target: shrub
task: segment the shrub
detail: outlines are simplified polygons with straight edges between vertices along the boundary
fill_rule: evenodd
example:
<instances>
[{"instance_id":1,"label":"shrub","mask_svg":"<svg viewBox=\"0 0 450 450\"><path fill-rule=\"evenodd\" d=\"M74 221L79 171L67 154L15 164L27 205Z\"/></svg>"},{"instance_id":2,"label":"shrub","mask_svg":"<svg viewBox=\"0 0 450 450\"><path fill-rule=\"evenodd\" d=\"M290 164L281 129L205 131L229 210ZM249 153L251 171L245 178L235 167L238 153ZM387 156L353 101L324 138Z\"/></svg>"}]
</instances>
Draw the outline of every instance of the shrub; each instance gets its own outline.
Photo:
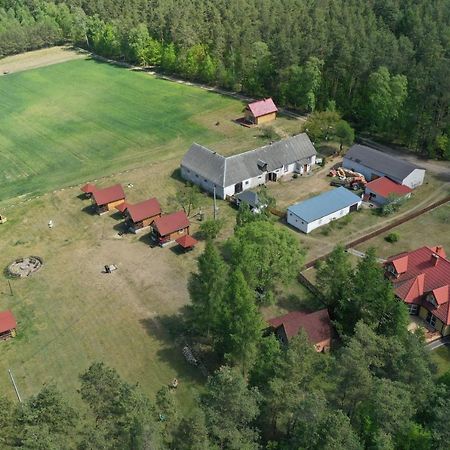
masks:
<instances>
[{"instance_id":1,"label":"shrub","mask_svg":"<svg viewBox=\"0 0 450 450\"><path fill-rule=\"evenodd\" d=\"M385 240L390 243L394 243L398 241L400 237L398 233L393 232L389 234L385 237Z\"/></svg>"}]
</instances>

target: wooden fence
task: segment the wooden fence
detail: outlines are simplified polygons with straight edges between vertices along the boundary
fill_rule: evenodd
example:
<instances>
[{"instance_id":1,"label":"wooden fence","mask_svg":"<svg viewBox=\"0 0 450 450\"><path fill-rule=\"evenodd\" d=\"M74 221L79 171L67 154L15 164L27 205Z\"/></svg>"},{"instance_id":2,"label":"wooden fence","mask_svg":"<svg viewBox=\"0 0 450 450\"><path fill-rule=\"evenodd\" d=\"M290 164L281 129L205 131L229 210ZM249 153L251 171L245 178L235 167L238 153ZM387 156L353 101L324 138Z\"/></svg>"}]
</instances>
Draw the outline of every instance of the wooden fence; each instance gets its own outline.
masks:
<instances>
[{"instance_id":1,"label":"wooden fence","mask_svg":"<svg viewBox=\"0 0 450 450\"><path fill-rule=\"evenodd\" d=\"M433 203L426 207L420 210L407 215L373 232L367 234L344 245L344 248L347 249L353 247L373 238L390 230L419 216L436 208L445 204L450 201L450 196L448 196L443 199ZM304 269L312 267L319 261L326 259L330 253L328 253L307 262L304 266Z\"/></svg>"}]
</instances>

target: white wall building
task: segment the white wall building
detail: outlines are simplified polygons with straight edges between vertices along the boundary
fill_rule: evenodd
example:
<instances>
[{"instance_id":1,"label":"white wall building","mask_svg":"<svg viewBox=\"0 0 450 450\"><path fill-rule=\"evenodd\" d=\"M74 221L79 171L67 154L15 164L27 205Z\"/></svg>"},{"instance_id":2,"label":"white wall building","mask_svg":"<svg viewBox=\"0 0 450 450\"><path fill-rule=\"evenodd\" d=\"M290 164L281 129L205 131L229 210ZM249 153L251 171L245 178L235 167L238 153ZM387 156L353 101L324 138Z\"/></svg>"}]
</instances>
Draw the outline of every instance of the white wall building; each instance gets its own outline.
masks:
<instances>
[{"instance_id":1,"label":"white wall building","mask_svg":"<svg viewBox=\"0 0 450 450\"><path fill-rule=\"evenodd\" d=\"M353 211L358 210L362 202L362 199L344 187L331 190L289 207L287 211L287 223L305 233L308 233L319 227L327 224L334 220L341 218Z\"/></svg>"},{"instance_id":2,"label":"white wall building","mask_svg":"<svg viewBox=\"0 0 450 450\"><path fill-rule=\"evenodd\" d=\"M395 182L413 189L423 184L425 174L425 170L411 163L363 145L355 144L348 151L344 157L343 162L343 167L363 174L368 182L377 178L385 176Z\"/></svg>"},{"instance_id":3,"label":"white wall building","mask_svg":"<svg viewBox=\"0 0 450 450\"><path fill-rule=\"evenodd\" d=\"M288 174L297 173L301 175L309 173L315 164L316 151L307 134L303 133L247 152L236 155L225 157L198 144L194 143L184 157L181 163L181 176L186 180L199 186L206 191L212 193L215 187L217 197L223 199L246 190L251 189L271 181L275 181Z\"/></svg>"}]
</instances>

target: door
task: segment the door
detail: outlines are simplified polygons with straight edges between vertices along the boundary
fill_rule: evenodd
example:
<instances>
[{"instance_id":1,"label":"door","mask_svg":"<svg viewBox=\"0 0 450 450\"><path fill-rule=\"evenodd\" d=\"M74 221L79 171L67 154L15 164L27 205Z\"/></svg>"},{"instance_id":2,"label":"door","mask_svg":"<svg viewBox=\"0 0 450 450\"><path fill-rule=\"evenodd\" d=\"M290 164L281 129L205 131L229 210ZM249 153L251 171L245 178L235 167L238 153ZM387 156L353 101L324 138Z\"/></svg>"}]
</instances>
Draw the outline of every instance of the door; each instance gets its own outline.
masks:
<instances>
[{"instance_id":1,"label":"door","mask_svg":"<svg viewBox=\"0 0 450 450\"><path fill-rule=\"evenodd\" d=\"M308 173L308 164L304 164L303 169L303 173Z\"/></svg>"},{"instance_id":2,"label":"door","mask_svg":"<svg viewBox=\"0 0 450 450\"><path fill-rule=\"evenodd\" d=\"M235 194L242 192L243 188L243 186L242 182L235 184Z\"/></svg>"},{"instance_id":3,"label":"door","mask_svg":"<svg viewBox=\"0 0 450 450\"><path fill-rule=\"evenodd\" d=\"M357 211L358 207L358 204L353 204L355 205L351 205L350 208L350 212L352 212Z\"/></svg>"}]
</instances>

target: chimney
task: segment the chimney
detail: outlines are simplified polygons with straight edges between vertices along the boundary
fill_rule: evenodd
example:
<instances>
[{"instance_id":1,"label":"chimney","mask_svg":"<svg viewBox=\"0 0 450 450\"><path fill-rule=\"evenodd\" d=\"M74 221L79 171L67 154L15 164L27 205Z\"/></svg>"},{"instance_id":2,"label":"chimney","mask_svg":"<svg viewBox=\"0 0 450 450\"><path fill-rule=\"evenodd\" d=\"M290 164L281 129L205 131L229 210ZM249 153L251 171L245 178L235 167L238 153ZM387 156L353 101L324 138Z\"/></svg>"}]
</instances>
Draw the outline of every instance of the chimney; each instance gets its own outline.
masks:
<instances>
[{"instance_id":1,"label":"chimney","mask_svg":"<svg viewBox=\"0 0 450 450\"><path fill-rule=\"evenodd\" d=\"M433 253L431 257L432 262L433 266L436 266L437 265L440 258L438 254L434 253Z\"/></svg>"},{"instance_id":2,"label":"chimney","mask_svg":"<svg viewBox=\"0 0 450 450\"><path fill-rule=\"evenodd\" d=\"M445 257L445 253L442 245L438 245L440 246L436 246L436 250L435 251L437 255L441 257Z\"/></svg>"}]
</instances>

